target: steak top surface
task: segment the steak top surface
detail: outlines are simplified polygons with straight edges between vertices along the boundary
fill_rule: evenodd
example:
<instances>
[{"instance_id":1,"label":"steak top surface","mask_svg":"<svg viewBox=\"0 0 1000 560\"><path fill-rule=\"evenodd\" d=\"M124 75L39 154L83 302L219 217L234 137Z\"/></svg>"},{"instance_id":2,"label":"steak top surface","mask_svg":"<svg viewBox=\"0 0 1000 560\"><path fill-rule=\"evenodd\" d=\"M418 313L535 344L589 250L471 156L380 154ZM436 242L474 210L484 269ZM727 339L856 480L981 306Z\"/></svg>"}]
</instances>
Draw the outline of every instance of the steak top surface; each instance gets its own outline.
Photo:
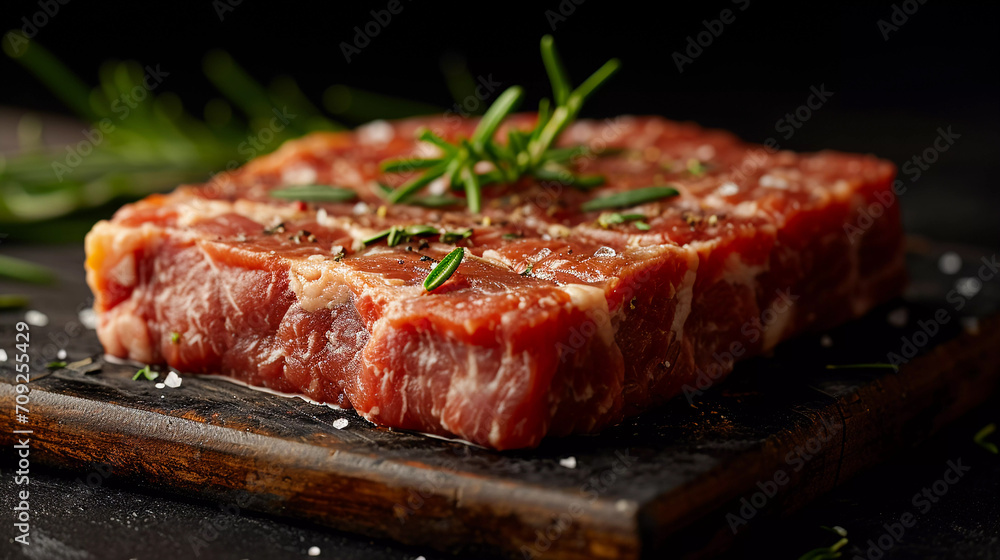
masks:
<instances>
[{"instance_id":1,"label":"steak top surface","mask_svg":"<svg viewBox=\"0 0 1000 560\"><path fill-rule=\"evenodd\" d=\"M472 215L463 204L434 208L386 203L379 183L397 187L414 175L380 173L379 162L398 157L435 157L435 148L414 139L423 126L450 140L470 136L476 121L453 118L371 123L353 132L312 134L207 182L126 205L109 221L99 223L87 237L88 281L95 293L101 340L109 354L149 363L165 363L184 372L222 374L256 385L358 410L376 424L454 436L499 449L536 446L545 435L592 432L682 392L702 390L727 374L737 359L756 354L803 330L824 328L859 315L900 291L903 280L901 224L892 188L895 166L876 157L829 152L797 154L744 143L730 134L647 116L576 122L562 135L561 144L590 148L571 163L575 173L604 176L605 184L589 191L525 177L514 184L483 186L483 212ZM642 215L617 222L602 211L582 212L582 203L618 192L656 185L672 185L681 194L612 212ZM291 201L271 196L273 190L308 183L352 188L358 199L339 203ZM421 284L436 263L457 245L466 249L462 264L446 283L429 293ZM362 241L392 226L430 225L439 230L389 246L385 238L366 245ZM530 129L535 116L518 114L503 126ZM427 192L463 197L433 182Z\"/></svg>"}]
</instances>

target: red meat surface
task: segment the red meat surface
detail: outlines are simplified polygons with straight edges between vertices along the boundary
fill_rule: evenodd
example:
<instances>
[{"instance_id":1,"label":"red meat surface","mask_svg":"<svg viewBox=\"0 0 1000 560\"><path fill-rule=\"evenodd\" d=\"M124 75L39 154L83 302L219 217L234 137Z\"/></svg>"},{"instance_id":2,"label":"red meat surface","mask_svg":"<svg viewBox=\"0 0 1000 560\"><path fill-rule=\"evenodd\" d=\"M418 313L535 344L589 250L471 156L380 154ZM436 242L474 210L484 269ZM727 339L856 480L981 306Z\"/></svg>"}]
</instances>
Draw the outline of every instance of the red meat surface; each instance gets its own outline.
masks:
<instances>
[{"instance_id":1,"label":"red meat surface","mask_svg":"<svg viewBox=\"0 0 1000 560\"><path fill-rule=\"evenodd\" d=\"M825 328L858 316L899 293L904 282L903 237L892 187L894 165L871 156L827 152L798 154L745 143L728 133L656 118L621 117L601 122L579 121L562 134L563 145L586 145L594 152L573 162L576 172L605 176L605 186L584 192L557 183L526 179L511 185L484 187L483 211L475 216L461 205L440 210L383 202L376 180L399 186L409 175L380 175L379 161L428 153L414 135L423 126L451 139L469 135L476 123L452 118L372 123L354 132L313 134L199 186L185 186L123 207L111 220L98 223L87 238L87 270L99 318L98 334L108 354L147 363L165 363L183 372L222 374L254 385L351 408L375 424L459 437L495 449L533 447L548 435L594 432L685 391L699 390L724 378L737 360L758 354L803 331ZM675 185L681 195L617 211L644 214L648 231L631 222L601 226L598 212L582 212L581 204L595 197L651 185ZM392 225L430 224L450 232L471 228L471 237L451 244L429 236L389 248L384 240L364 247L359 241ZM359 200L342 203L307 203L273 198L269 191L299 184L329 184L354 189ZM461 266L442 287L428 293L421 284L433 265L457 245L467 248ZM504 125L529 129L535 117L521 114Z\"/></svg>"}]
</instances>

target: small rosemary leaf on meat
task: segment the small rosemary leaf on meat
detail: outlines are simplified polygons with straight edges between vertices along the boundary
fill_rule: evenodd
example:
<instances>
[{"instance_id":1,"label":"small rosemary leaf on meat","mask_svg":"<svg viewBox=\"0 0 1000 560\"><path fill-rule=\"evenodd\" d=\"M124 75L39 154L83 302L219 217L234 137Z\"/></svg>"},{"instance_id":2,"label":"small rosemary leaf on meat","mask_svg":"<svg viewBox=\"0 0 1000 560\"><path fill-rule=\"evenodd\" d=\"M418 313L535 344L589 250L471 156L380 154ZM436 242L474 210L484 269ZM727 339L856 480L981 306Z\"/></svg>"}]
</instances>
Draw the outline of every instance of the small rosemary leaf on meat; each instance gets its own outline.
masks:
<instances>
[{"instance_id":1,"label":"small rosemary leaf on meat","mask_svg":"<svg viewBox=\"0 0 1000 560\"><path fill-rule=\"evenodd\" d=\"M132 379L135 380L139 380L141 377L148 381L154 380L160 375L156 372L151 370L149 365L146 366L138 370Z\"/></svg>"},{"instance_id":2,"label":"small rosemary leaf on meat","mask_svg":"<svg viewBox=\"0 0 1000 560\"><path fill-rule=\"evenodd\" d=\"M445 256L431 271L424 281L423 285L426 291L432 291L446 282L454 273L459 267L464 256L464 248L456 248Z\"/></svg>"},{"instance_id":3,"label":"small rosemary leaf on meat","mask_svg":"<svg viewBox=\"0 0 1000 560\"><path fill-rule=\"evenodd\" d=\"M406 204L429 208L438 208L452 206L462 203L462 199L456 197L445 195L426 195L424 196L413 196L406 200Z\"/></svg>"},{"instance_id":4,"label":"small rosemary leaf on meat","mask_svg":"<svg viewBox=\"0 0 1000 560\"><path fill-rule=\"evenodd\" d=\"M452 231L447 231L441 234L439 241L443 243L454 243L470 238L474 230L470 229L464 229L466 230Z\"/></svg>"},{"instance_id":5,"label":"small rosemary leaf on meat","mask_svg":"<svg viewBox=\"0 0 1000 560\"><path fill-rule=\"evenodd\" d=\"M584 211L590 211L617 208L624 208L675 196L680 193L674 188L665 186L652 186L616 193L605 197L595 198L585 203L580 207Z\"/></svg>"},{"instance_id":6,"label":"small rosemary leaf on meat","mask_svg":"<svg viewBox=\"0 0 1000 560\"><path fill-rule=\"evenodd\" d=\"M695 158L691 158L687 161L686 170L691 174L697 176L701 176L705 174L707 169L705 165L699 160Z\"/></svg>"},{"instance_id":7,"label":"small rosemary leaf on meat","mask_svg":"<svg viewBox=\"0 0 1000 560\"><path fill-rule=\"evenodd\" d=\"M643 220L647 217L642 214L625 214L605 212L600 215L598 219L598 224L603 228L608 228L612 225L621 224L632 221L639 221Z\"/></svg>"},{"instance_id":8,"label":"small rosemary leaf on meat","mask_svg":"<svg viewBox=\"0 0 1000 560\"><path fill-rule=\"evenodd\" d=\"M413 158L398 159L383 161L380 165L381 171L388 173L397 173L408 172L420 169L427 169L442 162L440 158L433 159Z\"/></svg>"},{"instance_id":9,"label":"small rosemary leaf on meat","mask_svg":"<svg viewBox=\"0 0 1000 560\"><path fill-rule=\"evenodd\" d=\"M307 185L305 186L296 186L272 190L268 193L272 198L308 202L342 202L351 201L357 198L357 194L353 190L341 187L326 185Z\"/></svg>"}]
</instances>

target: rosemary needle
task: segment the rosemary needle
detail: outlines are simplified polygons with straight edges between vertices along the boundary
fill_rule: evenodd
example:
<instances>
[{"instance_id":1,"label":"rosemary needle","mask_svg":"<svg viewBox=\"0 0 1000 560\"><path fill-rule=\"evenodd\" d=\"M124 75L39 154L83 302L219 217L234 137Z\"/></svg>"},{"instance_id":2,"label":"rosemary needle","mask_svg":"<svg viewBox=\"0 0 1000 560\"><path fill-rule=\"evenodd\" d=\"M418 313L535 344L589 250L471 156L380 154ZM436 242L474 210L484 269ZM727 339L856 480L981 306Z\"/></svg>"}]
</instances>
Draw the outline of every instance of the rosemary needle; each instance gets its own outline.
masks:
<instances>
[{"instance_id":1,"label":"rosemary needle","mask_svg":"<svg viewBox=\"0 0 1000 560\"><path fill-rule=\"evenodd\" d=\"M464 249L459 247L449 253L433 268L424 281L423 285L426 291L432 291L445 283L459 267L464 255Z\"/></svg>"},{"instance_id":2,"label":"rosemary needle","mask_svg":"<svg viewBox=\"0 0 1000 560\"><path fill-rule=\"evenodd\" d=\"M662 186L654 186L621 192L604 197L593 199L583 204L580 208L584 211L590 211L617 208L624 208L675 196L680 193L674 188Z\"/></svg>"},{"instance_id":3,"label":"rosemary needle","mask_svg":"<svg viewBox=\"0 0 1000 560\"><path fill-rule=\"evenodd\" d=\"M269 195L273 198L309 202L343 202L355 200L357 196L353 190L347 188L324 185L306 185L277 189L270 191Z\"/></svg>"}]
</instances>

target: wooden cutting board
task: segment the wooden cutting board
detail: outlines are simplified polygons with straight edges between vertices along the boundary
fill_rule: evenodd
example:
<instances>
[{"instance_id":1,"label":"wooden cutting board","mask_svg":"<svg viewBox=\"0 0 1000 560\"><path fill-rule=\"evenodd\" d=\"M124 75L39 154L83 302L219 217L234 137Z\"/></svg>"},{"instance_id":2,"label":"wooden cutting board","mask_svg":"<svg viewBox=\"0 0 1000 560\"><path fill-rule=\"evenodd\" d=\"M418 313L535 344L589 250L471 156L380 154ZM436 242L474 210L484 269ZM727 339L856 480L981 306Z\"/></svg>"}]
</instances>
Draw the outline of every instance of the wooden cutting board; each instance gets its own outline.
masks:
<instances>
[{"instance_id":1,"label":"wooden cutting board","mask_svg":"<svg viewBox=\"0 0 1000 560\"><path fill-rule=\"evenodd\" d=\"M908 296L827 334L804 336L777 349L773 356L741 363L731 378L687 402L684 398L600 434L547 441L537 450L500 453L412 433L375 428L352 413L248 389L219 379L184 377L181 387L158 389L152 382L131 380L136 367L104 362L94 332L81 325L79 313L88 303L79 249L5 251L58 267L64 279L55 289L0 284L0 293L28 292L49 325L31 327L32 379L27 423L15 421L14 327L25 311L0 313L0 346L9 358L0 364L0 440L5 447L14 444L14 429L31 429L31 461L100 475L250 510L303 519L331 527L466 554L536 558L635 558L667 552L679 557L703 557L720 550L763 517L793 510L902 448L917 443L984 400L1000 386L1000 281L975 282L980 257L991 257L996 250L952 249L965 264L956 275L939 270L940 247L917 241L910 259L912 279ZM44 366L60 348L68 351L68 362L92 356L100 372L63 369L44 374ZM889 369L827 369L825 365L885 362L890 351L909 359L910 343L918 353L896 372Z\"/></svg>"}]
</instances>

